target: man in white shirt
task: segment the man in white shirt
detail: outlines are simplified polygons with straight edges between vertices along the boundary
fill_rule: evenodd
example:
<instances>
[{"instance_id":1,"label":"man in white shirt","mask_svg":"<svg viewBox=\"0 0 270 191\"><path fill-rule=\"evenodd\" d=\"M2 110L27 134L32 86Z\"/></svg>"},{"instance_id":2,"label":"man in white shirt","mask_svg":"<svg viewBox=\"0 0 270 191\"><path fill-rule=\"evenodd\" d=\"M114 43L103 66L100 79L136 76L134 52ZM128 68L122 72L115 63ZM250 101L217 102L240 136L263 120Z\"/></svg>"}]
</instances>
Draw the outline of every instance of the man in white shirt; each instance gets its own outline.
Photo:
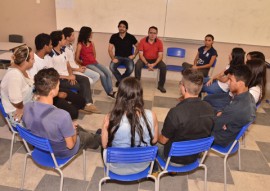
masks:
<instances>
[{"instance_id":1,"label":"man in white shirt","mask_svg":"<svg viewBox=\"0 0 270 191\"><path fill-rule=\"evenodd\" d=\"M78 65L75 61L74 54L74 50L72 44L74 41L75 40L74 29L70 27L65 27L62 31L65 37L66 42L65 51L66 55L71 67L74 74L85 76L89 78L89 83L90 81L91 87L93 85L99 80L100 76L98 73L83 66Z\"/></svg>"},{"instance_id":2,"label":"man in white shirt","mask_svg":"<svg viewBox=\"0 0 270 191\"><path fill-rule=\"evenodd\" d=\"M52 41L53 49L50 55L52 59L53 67L57 70L60 75L60 88L71 89L78 91L78 94L82 96L85 100L86 104L84 110L94 113L100 113L100 112L93 103L92 95L88 78L80 75L73 74L70 64L67 59L66 55L63 49L62 48L66 45L66 41L62 32L63 31L53 31L50 35Z\"/></svg>"},{"instance_id":3,"label":"man in white shirt","mask_svg":"<svg viewBox=\"0 0 270 191\"><path fill-rule=\"evenodd\" d=\"M50 36L50 35L43 33L36 35L35 40L36 52L34 55L35 61L32 68L27 71L30 78L34 79L34 77L37 73L39 71L44 68L48 68L53 67L52 60L52 59L48 54L52 52L52 42ZM53 104L57 107L66 110L70 115L73 120L78 118L78 111L84 111L85 104L86 104L84 99L80 95L73 92L67 89L61 89L57 97L54 98L54 102Z\"/></svg>"}]
</instances>

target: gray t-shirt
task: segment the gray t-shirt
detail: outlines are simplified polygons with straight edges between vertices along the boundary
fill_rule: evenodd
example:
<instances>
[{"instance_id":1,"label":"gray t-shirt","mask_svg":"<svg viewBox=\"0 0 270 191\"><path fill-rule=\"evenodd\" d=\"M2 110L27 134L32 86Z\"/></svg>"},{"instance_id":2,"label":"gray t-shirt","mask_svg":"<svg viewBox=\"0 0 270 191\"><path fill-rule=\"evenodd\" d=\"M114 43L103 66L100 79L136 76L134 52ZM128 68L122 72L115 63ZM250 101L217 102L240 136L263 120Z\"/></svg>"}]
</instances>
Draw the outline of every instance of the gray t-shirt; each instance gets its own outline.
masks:
<instances>
[{"instance_id":1,"label":"gray t-shirt","mask_svg":"<svg viewBox=\"0 0 270 191\"><path fill-rule=\"evenodd\" d=\"M77 140L75 145L72 149L68 149L66 146L65 138L73 136L75 133L70 115L69 113L61 109L56 108L55 106L38 102L28 102L24 107L24 111L23 120L25 124L27 129L31 131L35 135L49 139L53 150L56 157L64 158L72 156L78 152L80 143L79 136L77 136Z\"/></svg>"}]
</instances>

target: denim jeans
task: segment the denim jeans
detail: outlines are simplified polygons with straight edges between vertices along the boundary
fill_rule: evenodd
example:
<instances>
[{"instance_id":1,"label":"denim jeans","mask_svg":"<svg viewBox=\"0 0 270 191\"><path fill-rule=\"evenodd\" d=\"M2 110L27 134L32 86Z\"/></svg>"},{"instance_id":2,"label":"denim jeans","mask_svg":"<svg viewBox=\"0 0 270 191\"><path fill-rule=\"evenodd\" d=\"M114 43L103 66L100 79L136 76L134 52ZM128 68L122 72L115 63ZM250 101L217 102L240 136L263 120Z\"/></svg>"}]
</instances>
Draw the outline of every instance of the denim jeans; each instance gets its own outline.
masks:
<instances>
[{"instance_id":1,"label":"denim jeans","mask_svg":"<svg viewBox=\"0 0 270 191\"><path fill-rule=\"evenodd\" d=\"M110 69L113 74L117 80L119 82L126 77L130 76L133 71L134 67L134 63L133 60L126 57L121 57L117 56L114 58L118 59L118 63L115 63L111 62L110 65ZM117 68L120 64L125 66L126 69L124 73L122 75Z\"/></svg>"},{"instance_id":2,"label":"denim jeans","mask_svg":"<svg viewBox=\"0 0 270 191\"><path fill-rule=\"evenodd\" d=\"M91 85L96 83L99 79L100 78L100 74L97 72L90 69L86 68L85 72L83 74L87 76L89 79Z\"/></svg>"},{"instance_id":3,"label":"denim jeans","mask_svg":"<svg viewBox=\"0 0 270 191\"><path fill-rule=\"evenodd\" d=\"M204 99L204 101L208 102L214 109L217 112L223 110L223 108L230 104L231 99L232 99L229 94L229 92L226 93L218 94L207 95Z\"/></svg>"},{"instance_id":4,"label":"denim jeans","mask_svg":"<svg viewBox=\"0 0 270 191\"><path fill-rule=\"evenodd\" d=\"M110 71L104 66L98 63L94 64L91 64L87 65L87 69L88 68L96 72L100 75L101 82L104 89L107 94L111 93L113 90L112 85L112 81L111 76L112 78Z\"/></svg>"},{"instance_id":5,"label":"denim jeans","mask_svg":"<svg viewBox=\"0 0 270 191\"><path fill-rule=\"evenodd\" d=\"M218 84L217 80L214 80L216 81L212 81L214 82L209 86L206 85L207 82L203 85L202 92L207 92L209 94L219 94L226 93L226 92L222 90Z\"/></svg>"}]
</instances>

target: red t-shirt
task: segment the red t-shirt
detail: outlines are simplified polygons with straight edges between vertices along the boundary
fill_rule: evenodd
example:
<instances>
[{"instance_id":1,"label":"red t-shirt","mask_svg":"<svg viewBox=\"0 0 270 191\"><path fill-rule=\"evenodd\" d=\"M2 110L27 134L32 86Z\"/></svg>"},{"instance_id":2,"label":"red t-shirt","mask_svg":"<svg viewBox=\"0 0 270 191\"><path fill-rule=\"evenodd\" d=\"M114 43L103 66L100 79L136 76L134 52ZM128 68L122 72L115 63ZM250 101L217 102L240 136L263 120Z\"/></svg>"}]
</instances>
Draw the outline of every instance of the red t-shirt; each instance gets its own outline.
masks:
<instances>
[{"instance_id":1,"label":"red t-shirt","mask_svg":"<svg viewBox=\"0 0 270 191\"><path fill-rule=\"evenodd\" d=\"M82 47L80 53L80 59L82 60L82 64L85 66L88 66L86 65L97 63L97 62L94 56L93 48L93 44L91 42L87 47L85 44L81 43L79 43Z\"/></svg>"},{"instance_id":2,"label":"red t-shirt","mask_svg":"<svg viewBox=\"0 0 270 191\"><path fill-rule=\"evenodd\" d=\"M139 45L139 51L143 51L143 55L146 59L153 60L151 59L156 59L158 58L158 54L159 52L163 52L163 45L162 41L157 38L156 37L156 41L152 44L151 44L145 40L148 38L146 37L142 39L141 38Z\"/></svg>"}]
</instances>

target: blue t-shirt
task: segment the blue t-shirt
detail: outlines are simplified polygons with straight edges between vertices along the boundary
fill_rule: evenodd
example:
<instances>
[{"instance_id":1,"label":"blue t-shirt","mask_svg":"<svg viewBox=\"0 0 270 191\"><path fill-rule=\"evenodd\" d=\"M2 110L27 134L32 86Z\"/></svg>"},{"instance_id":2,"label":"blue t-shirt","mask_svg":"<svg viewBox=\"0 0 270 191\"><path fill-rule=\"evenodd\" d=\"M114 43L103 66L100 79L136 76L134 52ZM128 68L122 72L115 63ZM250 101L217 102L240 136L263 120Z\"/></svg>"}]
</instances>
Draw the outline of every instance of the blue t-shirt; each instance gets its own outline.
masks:
<instances>
[{"instance_id":1,"label":"blue t-shirt","mask_svg":"<svg viewBox=\"0 0 270 191\"><path fill-rule=\"evenodd\" d=\"M77 136L77 140L75 145L72 149L68 149L66 146L65 138L73 136L75 133L70 115L69 113L52 105L42 103L38 102L30 102L24 105L24 111L23 120L25 124L27 129L31 131L34 135L45 138L49 139L53 150L56 157L63 158L70 157L77 153L79 149L80 143L79 136Z\"/></svg>"},{"instance_id":2,"label":"blue t-shirt","mask_svg":"<svg viewBox=\"0 0 270 191\"><path fill-rule=\"evenodd\" d=\"M217 56L217 52L212 46L209 50L205 51L204 52L205 46L203 46L198 49L199 55L199 60L197 62L197 66L201 66L204 65L209 64L210 61L212 56L216 56L217 58L218 54Z\"/></svg>"}]
</instances>

